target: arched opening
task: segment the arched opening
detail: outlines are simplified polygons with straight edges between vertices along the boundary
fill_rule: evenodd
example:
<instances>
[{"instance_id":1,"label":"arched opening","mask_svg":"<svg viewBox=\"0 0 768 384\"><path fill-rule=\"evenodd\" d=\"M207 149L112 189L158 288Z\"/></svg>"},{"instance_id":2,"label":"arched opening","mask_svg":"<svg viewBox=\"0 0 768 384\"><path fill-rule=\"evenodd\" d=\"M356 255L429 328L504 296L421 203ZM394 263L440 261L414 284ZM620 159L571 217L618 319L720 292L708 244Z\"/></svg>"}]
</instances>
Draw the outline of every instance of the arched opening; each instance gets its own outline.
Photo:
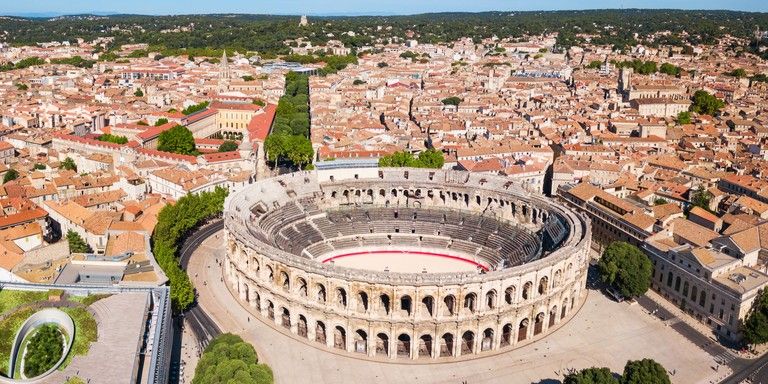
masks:
<instances>
[{"instance_id":1,"label":"arched opening","mask_svg":"<svg viewBox=\"0 0 768 384\"><path fill-rule=\"evenodd\" d=\"M358 353L367 354L367 333L362 330L357 330L355 334L354 345L354 352Z\"/></svg>"},{"instance_id":2,"label":"arched opening","mask_svg":"<svg viewBox=\"0 0 768 384\"><path fill-rule=\"evenodd\" d=\"M473 354L474 346L474 333L470 331L465 331L462 336L461 355Z\"/></svg>"},{"instance_id":3,"label":"arched opening","mask_svg":"<svg viewBox=\"0 0 768 384\"><path fill-rule=\"evenodd\" d=\"M536 316L535 321L534 332L534 336L535 336L541 333L543 329L543 325L545 316L546 315L542 312Z\"/></svg>"},{"instance_id":4,"label":"arched opening","mask_svg":"<svg viewBox=\"0 0 768 384\"><path fill-rule=\"evenodd\" d=\"M306 281L302 278L298 278L297 283L298 281L298 292L301 297L306 297L307 295L307 285Z\"/></svg>"},{"instance_id":5,"label":"arched opening","mask_svg":"<svg viewBox=\"0 0 768 384\"><path fill-rule=\"evenodd\" d=\"M441 338L440 347L440 357L453 356L454 340L453 335L449 333L445 333Z\"/></svg>"},{"instance_id":6,"label":"arched opening","mask_svg":"<svg viewBox=\"0 0 768 384\"><path fill-rule=\"evenodd\" d=\"M323 322L319 321L316 324L315 337L315 341L322 344L326 344L326 328Z\"/></svg>"},{"instance_id":7,"label":"arched opening","mask_svg":"<svg viewBox=\"0 0 768 384\"><path fill-rule=\"evenodd\" d=\"M539 283L538 292L541 296L547 293L548 289L548 276L547 278L546 276L541 278Z\"/></svg>"},{"instance_id":8,"label":"arched opening","mask_svg":"<svg viewBox=\"0 0 768 384\"><path fill-rule=\"evenodd\" d=\"M285 272L281 272L281 276L282 286L283 290L287 292L290 291L290 279L287 273Z\"/></svg>"},{"instance_id":9,"label":"arched opening","mask_svg":"<svg viewBox=\"0 0 768 384\"><path fill-rule=\"evenodd\" d=\"M525 340L527 337L529 321L528 319L524 319L520 322L519 326L518 335L518 342Z\"/></svg>"},{"instance_id":10,"label":"arched opening","mask_svg":"<svg viewBox=\"0 0 768 384\"><path fill-rule=\"evenodd\" d=\"M548 327L551 327L555 324L557 316L557 308L555 305L551 310L549 314L549 322Z\"/></svg>"},{"instance_id":11,"label":"arched opening","mask_svg":"<svg viewBox=\"0 0 768 384\"><path fill-rule=\"evenodd\" d=\"M358 294L358 311L361 312L367 312L368 310L368 296L366 292L360 291Z\"/></svg>"},{"instance_id":12,"label":"arched opening","mask_svg":"<svg viewBox=\"0 0 768 384\"><path fill-rule=\"evenodd\" d=\"M265 276L267 281L272 282L274 279L274 275L273 270L271 266L266 266L265 272Z\"/></svg>"},{"instance_id":13,"label":"arched opening","mask_svg":"<svg viewBox=\"0 0 768 384\"><path fill-rule=\"evenodd\" d=\"M474 293L470 293L465 296L464 303L464 308L468 310L472 313L474 313L476 309L476 294Z\"/></svg>"},{"instance_id":14,"label":"arched opening","mask_svg":"<svg viewBox=\"0 0 768 384\"><path fill-rule=\"evenodd\" d=\"M304 315L299 315L297 326L298 335L302 337L307 337L308 333L307 325L307 321Z\"/></svg>"},{"instance_id":15,"label":"arched opening","mask_svg":"<svg viewBox=\"0 0 768 384\"><path fill-rule=\"evenodd\" d=\"M390 299L388 295L384 294L380 295L380 309L382 310L384 314L389 315L390 311Z\"/></svg>"},{"instance_id":16,"label":"arched opening","mask_svg":"<svg viewBox=\"0 0 768 384\"><path fill-rule=\"evenodd\" d=\"M444 299L444 315L449 316L451 316L455 314L455 297L452 295L447 295Z\"/></svg>"},{"instance_id":17,"label":"arched opening","mask_svg":"<svg viewBox=\"0 0 768 384\"><path fill-rule=\"evenodd\" d=\"M434 316L434 298L431 296L425 296L422 300L422 304L426 312L430 317Z\"/></svg>"},{"instance_id":18,"label":"arched opening","mask_svg":"<svg viewBox=\"0 0 768 384\"><path fill-rule=\"evenodd\" d=\"M412 312L412 300L410 296L406 295L401 297L400 302L400 309L403 315L408 316L410 316Z\"/></svg>"},{"instance_id":19,"label":"arched opening","mask_svg":"<svg viewBox=\"0 0 768 384\"><path fill-rule=\"evenodd\" d=\"M561 308L561 319L565 318L567 314L567 308L568 298L564 299L563 304Z\"/></svg>"},{"instance_id":20,"label":"arched opening","mask_svg":"<svg viewBox=\"0 0 768 384\"><path fill-rule=\"evenodd\" d=\"M281 323L283 327L290 329L291 326L290 313L288 309L283 307L281 313Z\"/></svg>"},{"instance_id":21,"label":"arched opening","mask_svg":"<svg viewBox=\"0 0 768 384\"><path fill-rule=\"evenodd\" d=\"M343 308L346 308L347 304L347 298L345 290L342 288L337 288L336 293L337 305Z\"/></svg>"},{"instance_id":22,"label":"arched opening","mask_svg":"<svg viewBox=\"0 0 768 384\"><path fill-rule=\"evenodd\" d=\"M269 300L267 300L267 315L270 320L274 320L274 304Z\"/></svg>"},{"instance_id":23,"label":"arched opening","mask_svg":"<svg viewBox=\"0 0 768 384\"><path fill-rule=\"evenodd\" d=\"M531 298L532 282L529 281L524 284L522 295L523 300L527 300Z\"/></svg>"},{"instance_id":24,"label":"arched opening","mask_svg":"<svg viewBox=\"0 0 768 384\"><path fill-rule=\"evenodd\" d=\"M512 304L515 297L516 291L515 286L511 286L505 289L505 300L506 304Z\"/></svg>"},{"instance_id":25,"label":"arched opening","mask_svg":"<svg viewBox=\"0 0 768 384\"><path fill-rule=\"evenodd\" d=\"M490 309L494 309L496 306L496 292L495 290L491 290L486 293L486 298L485 300L486 308Z\"/></svg>"},{"instance_id":26,"label":"arched opening","mask_svg":"<svg viewBox=\"0 0 768 384\"><path fill-rule=\"evenodd\" d=\"M430 357L432 356L433 340L432 336L427 334L428 335L422 335L419 340L418 353L417 358Z\"/></svg>"},{"instance_id":27,"label":"arched opening","mask_svg":"<svg viewBox=\"0 0 768 384\"><path fill-rule=\"evenodd\" d=\"M555 272L554 276L553 287L558 286L561 284L562 284L562 271L559 269Z\"/></svg>"},{"instance_id":28,"label":"arched opening","mask_svg":"<svg viewBox=\"0 0 768 384\"><path fill-rule=\"evenodd\" d=\"M336 326L334 329L334 340L333 338L334 343L333 347L339 349L343 350L346 350L346 332L344 328L340 326Z\"/></svg>"},{"instance_id":29,"label":"arched opening","mask_svg":"<svg viewBox=\"0 0 768 384\"><path fill-rule=\"evenodd\" d=\"M322 284L318 284L317 294L316 297L317 301L321 303L325 303L326 301L326 292L325 288Z\"/></svg>"},{"instance_id":30,"label":"arched opening","mask_svg":"<svg viewBox=\"0 0 768 384\"><path fill-rule=\"evenodd\" d=\"M397 356L399 357L410 358L410 344L411 340L409 335L405 334L399 334L397 341Z\"/></svg>"},{"instance_id":31,"label":"arched opening","mask_svg":"<svg viewBox=\"0 0 768 384\"><path fill-rule=\"evenodd\" d=\"M388 336L384 333L378 333L376 340L376 349L375 351L376 355L380 355L387 356L389 355L389 343Z\"/></svg>"},{"instance_id":32,"label":"arched opening","mask_svg":"<svg viewBox=\"0 0 768 384\"><path fill-rule=\"evenodd\" d=\"M252 307L259 311L261 310L260 297L260 296L257 291L256 293L254 290L254 295L253 299L251 303Z\"/></svg>"},{"instance_id":33,"label":"arched opening","mask_svg":"<svg viewBox=\"0 0 768 384\"><path fill-rule=\"evenodd\" d=\"M483 331L483 337L481 341L481 351L485 351L490 350L493 348L493 344L494 332L491 328L488 328Z\"/></svg>"},{"instance_id":34,"label":"arched opening","mask_svg":"<svg viewBox=\"0 0 768 384\"><path fill-rule=\"evenodd\" d=\"M502 337L500 342L500 346L502 347L509 346L511 343L513 328L512 324L507 324L503 325L502 332Z\"/></svg>"}]
</instances>

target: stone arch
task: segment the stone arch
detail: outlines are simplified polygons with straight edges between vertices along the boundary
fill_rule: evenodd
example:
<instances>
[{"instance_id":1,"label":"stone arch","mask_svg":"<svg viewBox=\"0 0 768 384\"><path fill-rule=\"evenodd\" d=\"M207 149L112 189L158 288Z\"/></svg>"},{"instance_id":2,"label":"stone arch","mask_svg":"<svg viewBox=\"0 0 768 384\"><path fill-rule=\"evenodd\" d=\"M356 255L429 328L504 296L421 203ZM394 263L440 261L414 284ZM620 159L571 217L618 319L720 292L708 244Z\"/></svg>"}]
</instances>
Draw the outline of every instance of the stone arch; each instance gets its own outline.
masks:
<instances>
[{"instance_id":1,"label":"stone arch","mask_svg":"<svg viewBox=\"0 0 768 384\"><path fill-rule=\"evenodd\" d=\"M442 335L440 342L439 355L441 357L446 357L453 356L454 346L454 335L450 333L446 333Z\"/></svg>"},{"instance_id":2,"label":"stone arch","mask_svg":"<svg viewBox=\"0 0 768 384\"><path fill-rule=\"evenodd\" d=\"M549 281L548 276L544 276L540 279L539 283L538 290L539 295L545 295L548 291L549 285L548 287Z\"/></svg>"},{"instance_id":3,"label":"stone arch","mask_svg":"<svg viewBox=\"0 0 768 384\"><path fill-rule=\"evenodd\" d=\"M385 333L378 333L376 337L376 345L375 354L380 355L389 356L389 336Z\"/></svg>"},{"instance_id":4,"label":"stone arch","mask_svg":"<svg viewBox=\"0 0 768 384\"><path fill-rule=\"evenodd\" d=\"M472 313L476 312L477 306L477 295L474 293L467 293L469 294L465 295L464 302L464 308L468 310Z\"/></svg>"},{"instance_id":5,"label":"stone arch","mask_svg":"<svg viewBox=\"0 0 768 384\"><path fill-rule=\"evenodd\" d=\"M274 274L273 270L271 266L267 265L265 269L265 280L269 282L273 282L274 280Z\"/></svg>"},{"instance_id":6,"label":"stone arch","mask_svg":"<svg viewBox=\"0 0 768 384\"><path fill-rule=\"evenodd\" d=\"M400 299L400 310L406 314L406 316L410 316L413 312L412 311L413 307L412 298L408 295L403 295Z\"/></svg>"},{"instance_id":7,"label":"stone arch","mask_svg":"<svg viewBox=\"0 0 768 384\"><path fill-rule=\"evenodd\" d=\"M347 336L345 328L340 325L334 328L333 347L342 350L346 350L346 338Z\"/></svg>"},{"instance_id":8,"label":"stone arch","mask_svg":"<svg viewBox=\"0 0 768 384\"><path fill-rule=\"evenodd\" d=\"M531 298L532 288L533 283L529 281L524 284L523 288L522 295L523 300L527 300Z\"/></svg>"},{"instance_id":9,"label":"stone arch","mask_svg":"<svg viewBox=\"0 0 768 384\"><path fill-rule=\"evenodd\" d=\"M274 313L275 308L273 303L271 300L267 300L267 317L272 320L275 320Z\"/></svg>"},{"instance_id":10,"label":"stone arch","mask_svg":"<svg viewBox=\"0 0 768 384\"><path fill-rule=\"evenodd\" d=\"M450 295L446 295L443 301L444 303L444 315L451 316L455 314L456 312L456 301L455 296L448 294Z\"/></svg>"},{"instance_id":11,"label":"stone arch","mask_svg":"<svg viewBox=\"0 0 768 384\"><path fill-rule=\"evenodd\" d=\"M286 328L290 330L291 326L290 312L287 308L283 307L281 307L281 325Z\"/></svg>"},{"instance_id":12,"label":"stone arch","mask_svg":"<svg viewBox=\"0 0 768 384\"><path fill-rule=\"evenodd\" d=\"M548 328L554 326L557 318L558 313L557 310L557 305L553 306L549 313L549 319Z\"/></svg>"},{"instance_id":13,"label":"stone arch","mask_svg":"<svg viewBox=\"0 0 768 384\"><path fill-rule=\"evenodd\" d=\"M342 308L346 308L347 304L347 296L346 291L342 288L337 288L336 293L336 304Z\"/></svg>"},{"instance_id":14,"label":"stone arch","mask_svg":"<svg viewBox=\"0 0 768 384\"><path fill-rule=\"evenodd\" d=\"M316 300L321 303L325 303L326 301L326 295L327 297L325 286L322 284L317 284L316 296Z\"/></svg>"},{"instance_id":15,"label":"stone arch","mask_svg":"<svg viewBox=\"0 0 768 384\"><path fill-rule=\"evenodd\" d=\"M417 351L417 358L426 357L431 357L433 353L433 337L429 334L424 334L419 339L419 343Z\"/></svg>"},{"instance_id":16,"label":"stone arch","mask_svg":"<svg viewBox=\"0 0 768 384\"><path fill-rule=\"evenodd\" d=\"M354 337L354 341L353 352L358 353L367 354L368 350L368 337L366 332L362 329L358 329L355 333Z\"/></svg>"},{"instance_id":17,"label":"stone arch","mask_svg":"<svg viewBox=\"0 0 768 384\"><path fill-rule=\"evenodd\" d=\"M299 315L298 319L297 328L297 332L299 336L304 337L308 337L307 318L303 315Z\"/></svg>"},{"instance_id":18,"label":"stone arch","mask_svg":"<svg viewBox=\"0 0 768 384\"><path fill-rule=\"evenodd\" d=\"M502 327L502 333L501 337L500 346L503 347L511 345L512 341L512 337L514 330L512 324L508 323Z\"/></svg>"},{"instance_id":19,"label":"stone arch","mask_svg":"<svg viewBox=\"0 0 768 384\"><path fill-rule=\"evenodd\" d=\"M522 320L519 324L518 331L518 342L521 341L525 340L527 337L529 322L527 318Z\"/></svg>"},{"instance_id":20,"label":"stone arch","mask_svg":"<svg viewBox=\"0 0 768 384\"><path fill-rule=\"evenodd\" d=\"M403 333L398 336L397 341L397 347L396 349L397 353L397 357L410 358L410 352L411 338L407 333Z\"/></svg>"},{"instance_id":21,"label":"stone arch","mask_svg":"<svg viewBox=\"0 0 768 384\"><path fill-rule=\"evenodd\" d=\"M324 323L322 321L318 321L316 322L315 333L315 341L324 345L327 343L326 327Z\"/></svg>"},{"instance_id":22,"label":"stone arch","mask_svg":"<svg viewBox=\"0 0 768 384\"><path fill-rule=\"evenodd\" d=\"M307 289L307 283L305 279L300 277L298 277L296 282L298 287L297 290L299 296L303 297L307 297L308 294Z\"/></svg>"},{"instance_id":23,"label":"stone arch","mask_svg":"<svg viewBox=\"0 0 768 384\"><path fill-rule=\"evenodd\" d=\"M389 315L391 310L391 304L390 300L389 295L385 294L381 294L379 297L380 311L383 311L384 316L385 315Z\"/></svg>"},{"instance_id":24,"label":"stone arch","mask_svg":"<svg viewBox=\"0 0 768 384\"><path fill-rule=\"evenodd\" d=\"M561 319L565 318L567 314L567 308L568 300L569 299L565 298L561 307Z\"/></svg>"},{"instance_id":25,"label":"stone arch","mask_svg":"<svg viewBox=\"0 0 768 384\"><path fill-rule=\"evenodd\" d=\"M514 285L510 286L505 289L505 300L506 304L512 304L515 299L516 291L516 289Z\"/></svg>"},{"instance_id":26,"label":"stone arch","mask_svg":"<svg viewBox=\"0 0 768 384\"><path fill-rule=\"evenodd\" d=\"M496 307L496 303L497 299L496 296L496 291L492 289L487 292L485 296L485 304L487 309L493 309Z\"/></svg>"},{"instance_id":27,"label":"stone arch","mask_svg":"<svg viewBox=\"0 0 768 384\"><path fill-rule=\"evenodd\" d=\"M290 291L290 279L287 273L283 271L280 274L282 287L285 292Z\"/></svg>"},{"instance_id":28,"label":"stone arch","mask_svg":"<svg viewBox=\"0 0 768 384\"><path fill-rule=\"evenodd\" d=\"M543 331L543 326L545 318L545 316L544 312L540 312L540 313L536 315L535 319L534 330L534 336L538 335L539 334Z\"/></svg>"},{"instance_id":29,"label":"stone arch","mask_svg":"<svg viewBox=\"0 0 768 384\"><path fill-rule=\"evenodd\" d=\"M493 349L494 336L494 332L492 328L486 328L483 332L481 342L481 346L480 350L485 351Z\"/></svg>"},{"instance_id":30,"label":"stone arch","mask_svg":"<svg viewBox=\"0 0 768 384\"><path fill-rule=\"evenodd\" d=\"M475 336L472 331L467 330L462 334L461 351L461 356L466 355L474 353L474 340Z\"/></svg>"},{"instance_id":31,"label":"stone arch","mask_svg":"<svg viewBox=\"0 0 768 384\"><path fill-rule=\"evenodd\" d=\"M434 299L432 296L428 295L422 298L422 305L427 314L431 317L435 316L434 305Z\"/></svg>"},{"instance_id":32,"label":"stone arch","mask_svg":"<svg viewBox=\"0 0 768 384\"><path fill-rule=\"evenodd\" d=\"M365 291L359 291L357 296L358 302L358 307L357 305L358 312L362 312L364 313L368 311L369 302L368 295Z\"/></svg>"},{"instance_id":33,"label":"stone arch","mask_svg":"<svg viewBox=\"0 0 768 384\"><path fill-rule=\"evenodd\" d=\"M558 285L562 284L562 271L559 269L557 269L554 274L553 287L560 286Z\"/></svg>"}]
</instances>

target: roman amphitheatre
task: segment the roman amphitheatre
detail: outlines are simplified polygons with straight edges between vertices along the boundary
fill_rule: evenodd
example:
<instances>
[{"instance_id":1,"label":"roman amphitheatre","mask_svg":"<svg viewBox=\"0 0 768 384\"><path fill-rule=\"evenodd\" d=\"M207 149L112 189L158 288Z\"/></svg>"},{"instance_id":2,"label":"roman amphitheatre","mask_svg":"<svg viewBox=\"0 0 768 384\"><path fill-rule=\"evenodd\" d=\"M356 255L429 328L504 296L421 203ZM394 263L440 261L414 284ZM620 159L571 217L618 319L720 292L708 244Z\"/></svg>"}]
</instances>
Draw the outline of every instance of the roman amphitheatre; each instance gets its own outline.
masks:
<instances>
[{"instance_id":1,"label":"roman amphitheatre","mask_svg":"<svg viewBox=\"0 0 768 384\"><path fill-rule=\"evenodd\" d=\"M443 170L366 168L294 173L258 181L229 196L225 204L225 244L224 279L240 304L264 322L313 346L366 359L438 362L469 359L534 343L570 320L586 298L586 273L589 259L590 227L584 217L503 177Z\"/></svg>"}]
</instances>

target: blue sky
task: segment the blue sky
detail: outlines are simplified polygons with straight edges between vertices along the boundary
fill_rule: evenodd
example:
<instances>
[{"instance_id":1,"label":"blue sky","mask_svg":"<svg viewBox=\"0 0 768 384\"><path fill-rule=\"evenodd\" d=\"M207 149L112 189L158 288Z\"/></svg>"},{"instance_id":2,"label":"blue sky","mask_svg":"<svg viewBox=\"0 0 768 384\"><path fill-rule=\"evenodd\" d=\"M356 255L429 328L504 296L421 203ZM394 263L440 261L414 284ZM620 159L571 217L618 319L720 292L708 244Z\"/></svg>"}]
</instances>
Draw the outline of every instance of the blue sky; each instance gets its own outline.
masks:
<instances>
[{"instance_id":1,"label":"blue sky","mask_svg":"<svg viewBox=\"0 0 768 384\"><path fill-rule=\"evenodd\" d=\"M229 13L306 14L310 15L347 14L404 14L449 11L465 11L470 12L492 10L514 11L521 10L592 9L601 8L669 8L692 9L726 9L768 12L768 0L756 0L727 1L719 0L540 0L536 1L506 0L134 0L130 1L120 0L109 1L99 0L40 0L22 1L2 0L0 6L0 14L54 13L59 14L68 14L88 12L97 12L151 14Z\"/></svg>"}]
</instances>

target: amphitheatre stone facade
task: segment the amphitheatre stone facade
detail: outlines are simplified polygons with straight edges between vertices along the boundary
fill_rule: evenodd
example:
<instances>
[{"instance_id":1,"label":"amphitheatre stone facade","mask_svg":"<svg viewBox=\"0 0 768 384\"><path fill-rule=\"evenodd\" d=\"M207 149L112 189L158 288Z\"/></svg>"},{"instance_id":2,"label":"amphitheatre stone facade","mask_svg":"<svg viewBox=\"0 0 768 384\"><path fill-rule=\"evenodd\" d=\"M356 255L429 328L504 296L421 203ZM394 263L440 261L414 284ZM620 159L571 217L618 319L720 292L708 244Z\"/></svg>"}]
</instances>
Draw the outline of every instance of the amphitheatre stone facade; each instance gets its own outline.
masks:
<instances>
[{"instance_id":1,"label":"amphitheatre stone facade","mask_svg":"<svg viewBox=\"0 0 768 384\"><path fill-rule=\"evenodd\" d=\"M569 320L584 301L590 242L590 224L584 217L544 197L531 194L505 177L442 170L372 168L301 172L258 181L230 195L225 204L225 235L227 247L224 274L229 287L244 307L269 324L313 344L363 358L444 360L464 358L510 349L536 341ZM349 268L333 261L333 255L361 254L373 249L377 252L420 253L473 263L475 268L437 273L424 269L404 272L378 268Z\"/></svg>"}]
</instances>

